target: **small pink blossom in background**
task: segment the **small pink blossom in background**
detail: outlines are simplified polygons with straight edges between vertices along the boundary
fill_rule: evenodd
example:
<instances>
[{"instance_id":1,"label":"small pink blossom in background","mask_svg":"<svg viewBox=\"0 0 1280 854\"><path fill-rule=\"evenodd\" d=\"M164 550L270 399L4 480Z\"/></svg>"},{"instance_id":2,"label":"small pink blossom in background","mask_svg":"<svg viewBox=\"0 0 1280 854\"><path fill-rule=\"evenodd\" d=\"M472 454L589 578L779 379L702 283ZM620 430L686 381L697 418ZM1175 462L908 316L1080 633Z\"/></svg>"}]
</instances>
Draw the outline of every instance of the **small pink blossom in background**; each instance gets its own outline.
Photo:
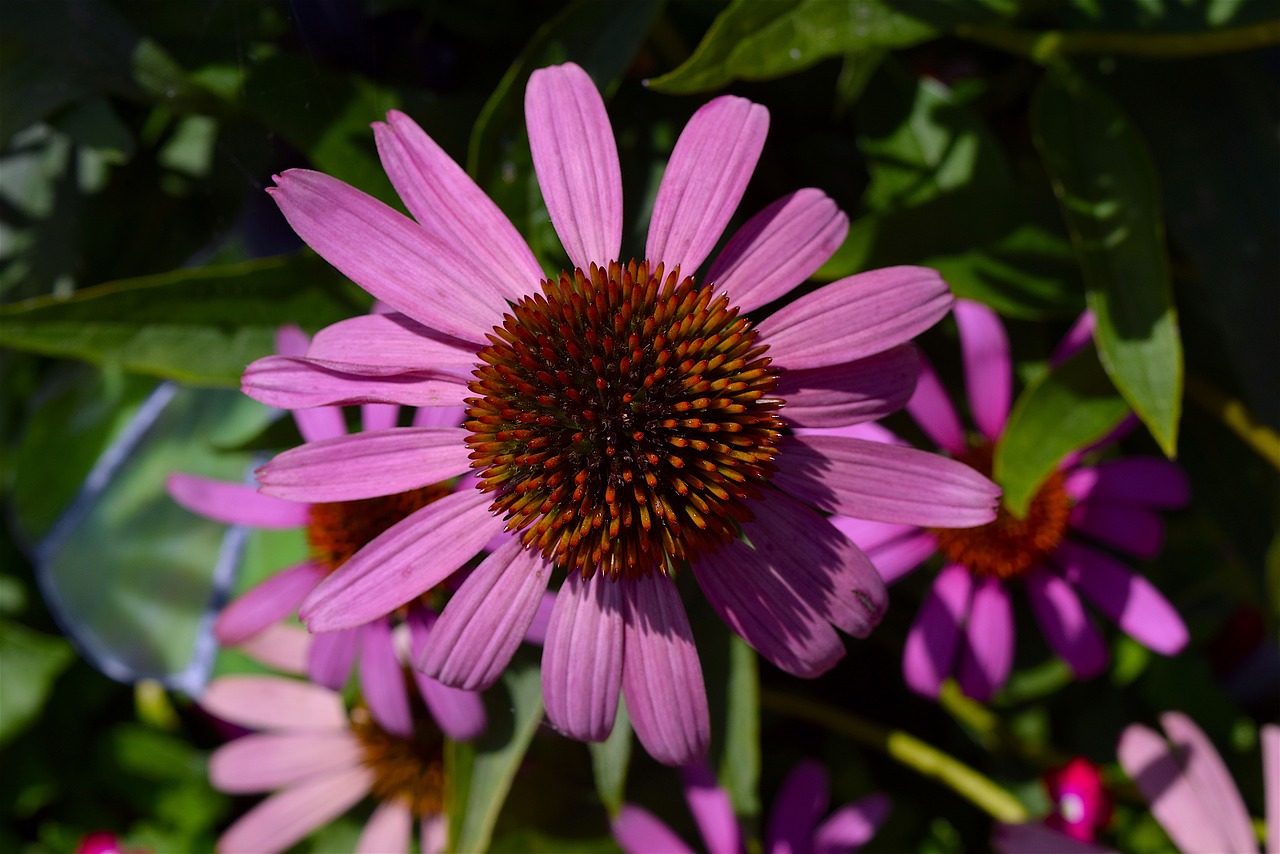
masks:
<instances>
[{"instance_id":1,"label":"small pink blossom in background","mask_svg":"<svg viewBox=\"0 0 1280 854\"><path fill-rule=\"evenodd\" d=\"M832 854L855 851L870 840L891 809L890 799L882 795L872 795L842 807L824 819L830 800L828 775L821 765L810 760L798 764L784 780L767 821L763 850L767 854L799 854L805 852ZM718 786L705 762L683 767L684 795L708 851L717 854L745 854L747 848L727 792ZM664 823L639 805L624 804L612 822L613 835L626 854L690 854L693 850Z\"/></svg>"},{"instance_id":2,"label":"small pink blossom in background","mask_svg":"<svg viewBox=\"0 0 1280 854\"><path fill-rule=\"evenodd\" d=\"M897 581L939 551L945 561L909 632L902 658L906 683L919 694L936 698L943 680L955 673L965 695L984 701L1005 685L1012 667L1016 641L1010 585L1021 581L1034 615L1051 648L1082 679L1098 674L1108 661L1106 645L1081 601L1081 596L1144 646L1164 655L1175 655L1187 644L1188 632L1179 614L1149 580L1133 571L1111 552L1148 560L1160 552L1164 533L1159 511L1181 507L1190 500L1187 480L1179 467L1158 457L1130 457L1086 464L1078 453L1069 456L1036 496L1024 523L1002 510L990 526L958 531L836 517L833 522L865 550L888 583ZM1007 335L999 318L988 306L958 299L953 312L959 331L966 390L977 433L967 433L933 368L923 359L918 384L907 410L925 434L947 453L989 471L993 445L1000 441L1011 407L1013 377ZM1087 314L1070 334L1058 359L1088 343L1091 317ZM891 443L902 441L876 424L853 428L861 435Z\"/></svg>"},{"instance_id":3,"label":"small pink blossom in background","mask_svg":"<svg viewBox=\"0 0 1280 854\"><path fill-rule=\"evenodd\" d=\"M1111 799L1105 788L1098 767L1085 758L1075 758L1065 766L1045 775L1044 782L1049 798L1055 809L1045 821L1046 825L1083 842L1093 842L1099 830L1106 827L1111 818L1112 808Z\"/></svg>"},{"instance_id":4,"label":"small pink blossom in background","mask_svg":"<svg viewBox=\"0 0 1280 854\"><path fill-rule=\"evenodd\" d=\"M146 854L142 851L133 849L125 849L121 844L119 839L113 833L106 831L99 831L88 834L82 838L75 850L75 854Z\"/></svg>"},{"instance_id":5,"label":"small pink blossom in background","mask_svg":"<svg viewBox=\"0 0 1280 854\"><path fill-rule=\"evenodd\" d=\"M644 359L673 358L670 368L689 387L738 394L729 380L703 380L725 365L763 357L758 347L726 364L724 357L681 361L638 314L633 326L629 310L594 320L595 304L552 295L610 277L641 275L621 261L622 179L608 113L589 75L574 64L543 68L531 74L525 101L531 155L552 222L576 271L546 282L536 257L508 219L452 159L405 114L391 112L374 134L387 173L413 219L328 176L304 170L283 172L270 192L296 232L334 266L393 310L352 319L319 332L304 358L276 356L253 363L243 376L245 392L286 409L361 402L426 407L471 405L471 424L480 429L479 405L491 406L491 421L505 425L484 441L465 428L392 428L373 441L366 435L343 437L285 452L260 473L266 495L300 502L372 498L456 477L474 467L469 441L529 478L512 486L496 462L480 474L498 491L464 490L432 503L385 532L307 594L299 612L312 632L351 630L382 617L450 576L505 526L490 502L526 495L518 490L549 474L535 525L593 520L587 532L610 552L599 519L634 490L640 519L624 535L662 544L635 573L606 573L584 565L560 583L546 636L541 675L547 717L557 729L575 739L604 740L613 726L620 694L625 695L636 734L650 755L667 764L687 764L706 753L710 727L700 661L671 570L681 563L667 546L704 528L705 500L738 489L741 453L714 434L720 415L701 409L709 398L682 400L676 410L635 398L621 378ZM978 526L993 519L996 487L961 463L919 451L843 437L782 436L781 425L841 426L881 417L901 407L916 376L910 339L944 316L953 299L935 271L907 266L867 272L820 288L753 324L727 327L724 346L755 334L768 353L759 376L782 370L762 423L778 424L776 470L768 484L741 487L760 496L734 507L735 533L689 562L696 583L732 629L783 671L811 678L829 670L845 652L836 630L864 637L877 624L887 604L883 582L864 555L825 519L824 511L902 524ZM698 110L680 134L657 194L643 256L652 268L690 277L708 257L736 210L763 147L769 114L763 107L739 97L717 97ZM558 567L534 546L536 526L499 547L457 589L415 663L427 675L463 689L483 689L497 680L529 625ZM716 301L689 323L736 323L736 312L756 310L792 291L833 254L847 231L847 217L818 189L803 189L768 205L729 240L704 277ZM549 393L588 376L591 399L606 393L629 409L586 413ZM609 442L664 443L583 448L577 439L552 457L534 442L603 424ZM503 381L542 406L544 422L509 400L472 397L483 380ZM548 304L587 330L571 341L569 320L547 321L536 333L512 315L541 317ZM608 488L581 498L574 476L610 478ZM678 478L675 448L702 455ZM598 347L610 360L571 361L581 347ZM599 292L639 294L619 278ZM491 355L504 341L520 350L507 361ZM711 347L721 333L680 346Z\"/></svg>"}]
</instances>

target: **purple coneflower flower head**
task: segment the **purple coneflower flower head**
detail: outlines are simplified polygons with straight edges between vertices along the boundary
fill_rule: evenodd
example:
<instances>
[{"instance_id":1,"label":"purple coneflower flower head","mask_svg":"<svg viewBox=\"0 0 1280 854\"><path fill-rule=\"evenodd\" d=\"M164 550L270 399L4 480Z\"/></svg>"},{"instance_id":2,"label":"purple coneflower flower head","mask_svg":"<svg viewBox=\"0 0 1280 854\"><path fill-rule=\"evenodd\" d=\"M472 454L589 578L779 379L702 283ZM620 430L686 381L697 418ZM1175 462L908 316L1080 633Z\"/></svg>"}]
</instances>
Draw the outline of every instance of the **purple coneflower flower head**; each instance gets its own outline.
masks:
<instances>
[{"instance_id":1,"label":"purple coneflower flower head","mask_svg":"<svg viewBox=\"0 0 1280 854\"><path fill-rule=\"evenodd\" d=\"M320 685L273 676L230 676L214 679L199 702L203 709L216 717L253 731L218 748L210 758L209 777L214 788L232 795L275 792L235 822L216 842L219 853L284 851L370 795L378 804L360 836L357 851L409 851L416 821L423 853L441 852L447 843L447 820L444 813L443 734L423 709L416 710L409 733L397 734L382 728L363 705L347 710L340 694Z\"/></svg>"},{"instance_id":2,"label":"purple coneflower flower head","mask_svg":"<svg viewBox=\"0 0 1280 854\"><path fill-rule=\"evenodd\" d=\"M602 98L582 68L568 64L535 71L526 91L526 115L536 174L572 269L546 279L529 248L500 210L415 123L395 111L374 130L385 169L414 220L323 174L293 169L279 176L271 194L296 230L319 254L395 311L346 321L319 332L305 359L273 357L249 366L244 389L264 402L293 407L355 402L468 407L464 428L408 428L311 444L278 457L261 474L263 492L292 501L352 500L405 491L475 470L480 486L434 501L378 537L317 586L301 606L302 617L316 632L347 629L380 617L439 584L499 531L515 533L465 580L445 607L418 666L445 683L476 690L494 682L505 667L555 573L565 570L547 630L541 673L547 714L554 727L575 738L600 741L611 731L621 691L640 742L659 761L685 765L706 751L709 726L702 672L674 576L686 566L722 618L770 661L790 673L811 678L831 668L845 650L835 630L863 637L887 606L884 584L863 554L830 525L820 510L936 527L990 522L997 489L966 465L922 452L844 438L785 436L791 425L847 425L893 412L909 398L916 361L907 341L946 314L952 298L936 272L912 266L873 271L830 284L755 322L742 315L779 299L814 272L842 242L848 220L823 193L809 188L781 198L745 224L700 280L695 276L732 216L763 147L769 116L764 108L740 97L719 97L696 111L677 142L655 201L643 260L621 260L622 192L616 145Z\"/></svg>"},{"instance_id":3,"label":"purple coneflower flower head","mask_svg":"<svg viewBox=\"0 0 1280 854\"><path fill-rule=\"evenodd\" d=\"M1085 758L1075 758L1063 767L1046 774L1043 780L1050 800L1056 809L1045 821L1046 825L1082 842L1094 842L1098 831L1109 823L1112 812L1111 798L1106 789L1098 767Z\"/></svg>"},{"instance_id":4,"label":"purple coneflower flower head","mask_svg":"<svg viewBox=\"0 0 1280 854\"><path fill-rule=\"evenodd\" d=\"M938 552L944 563L909 632L902 665L908 686L925 696L936 697L942 681L954 672L965 695L986 700L1006 682L1014 660L1015 634L1009 584L1020 581L1049 645L1081 679L1098 674L1108 662L1105 644L1081 602L1080 594L1134 639L1160 654L1177 654L1189 639L1182 619L1159 591L1111 552L1146 560L1158 554L1164 538L1160 510L1181 507L1190 499L1187 481L1178 466L1156 457L1131 457L1085 465L1080 454L1072 454L1040 489L1022 520L1001 509L992 523L958 531L835 518L835 523L865 549L888 583L896 581ZM919 426L943 451L990 475L994 446L1001 438L1010 409L1012 374L1007 335L996 313L979 303L958 299L953 310L959 331L968 401L978 431L967 433L932 367L922 359L920 379L907 409ZM1076 349L1087 341L1088 316L1068 338ZM881 428L877 437L888 442L900 441Z\"/></svg>"},{"instance_id":5,"label":"purple coneflower flower head","mask_svg":"<svg viewBox=\"0 0 1280 854\"><path fill-rule=\"evenodd\" d=\"M305 528L311 555L304 563L281 570L242 595L221 612L214 626L215 637L224 645L245 647L247 652L288 672L296 652L296 638L279 630L280 622L290 616L321 580L345 563L357 550L407 515L455 491L455 483L443 482L361 501L300 503L264 495L249 485L218 481L187 474L173 474L166 483L171 496L184 507L214 520L260 528ZM370 712L385 729L405 735L412 730L410 705L403 672L408 659L425 645L437 615L421 597L396 612L349 630L315 635L306 648L306 670L311 680L338 691L346 682L358 659L361 685ZM485 711L479 695L443 684L415 671L415 681L421 695L449 736L463 741L476 737L484 729ZM320 444L348 434L341 407L320 407L293 412L303 438ZM363 435L375 438L398 423L400 406L375 404L362 407ZM300 329L287 326L277 336L277 351L286 355L302 355L309 342ZM417 409L415 422L428 425L461 423L461 408Z\"/></svg>"},{"instance_id":6,"label":"purple coneflower flower head","mask_svg":"<svg viewBox=\"0 0 1280 854\"><path fill-rule=\"evenodd\" d=\"M797 851L836 854L857 850L872 837L891 809L890 799L882 795L872 795L842 807L824 819L830 801L828 773L817 762L807 761L798 764L784 781L767 822L763 851L767 854L790 854ZM727 792L718 786L707 764L701 762L682 768L685 797L708 851L718 854L745 854L747 849ZM613 836L627 854L677 854L694 851L662 821L640 806L625 803L612 821Z\"/></svg>"}]
</instances>

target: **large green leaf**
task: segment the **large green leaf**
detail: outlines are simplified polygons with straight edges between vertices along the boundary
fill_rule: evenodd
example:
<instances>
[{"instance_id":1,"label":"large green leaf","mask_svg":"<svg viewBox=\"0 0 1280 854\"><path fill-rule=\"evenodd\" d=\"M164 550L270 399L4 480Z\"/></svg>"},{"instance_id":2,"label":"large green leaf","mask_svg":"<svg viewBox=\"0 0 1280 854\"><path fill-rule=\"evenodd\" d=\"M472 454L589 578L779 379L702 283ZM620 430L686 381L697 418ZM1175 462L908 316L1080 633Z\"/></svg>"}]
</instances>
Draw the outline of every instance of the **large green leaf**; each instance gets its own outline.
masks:
<instances>
[{"instance_id":1,"label":"large green leaf","mask_svg":"<svg viewBox=\"0 0 1280 854\"><path fill-rule=\"evenodd\" d=\"M624 700L620 698L614 726L608 738L603 742L589 744L597 792L611 815L616 814L625 798L625 788L633 741L633 733Z\"/></svg>"},{"instance_id":2,"label":"large green leaf","mask_svg":"<svg viewBox=\"0 0 1280 854\"><path fill-rule=\"evenodd\" d=\"M1003 504L1014 516L1023 517L1040 487L1067 454L1102 438L1118 424L1129 411L1128 405L1116 392L1100 364L1094 349L1087 347L1055 369L1042 375L1027 386L1012 408L1005 430L995 449L993 477L1003 490Z\"/></svg>"},{"instance_id":3,"label":"large green leaf","mask_svg":"<svg viewBox=\"0 0 1280 854\"><path fill-rule=\"evenodd\" d=\"M735 634L730 639L727 687L728 700L724 733L725 746L719 769L719 780L729 793L736 813L746 816L757 816L760 810L759 787L761 767L760 718L760 689L757 656L754 650Z\"/></svg>"},{"instance_id":4,"label":"large green leaf","mask_svg":"<svg viewBox=\"0 0 1280 854\"><path fill-rule=\"evenodd\" d=\"M313 255L304 255L193 269L117 281L81 290L70 298L37 298L0 307L5 347L61 357L74 358L199 385L236 387L248 362L272 352L275 330L288 322L315 329L364 310L341 275Z\"/></svg>"},{"instance_id":5,"label":"large green leaf","mask_svg":"<svg viewBox=\"0 0 1280 854\"><path fill-rule=\"evenodd\" d=\"M1176 452L1183 383L1183 357L1165 247L1157 176L1142 139L1110 97L1067 70L1049 74L1033 100L1032 119L1036 139L1073 239L1085 279L1088 301L1097 316L1096 338L1102 363L1115 385L1170 457Z\"/></svg>"}]
</instances>

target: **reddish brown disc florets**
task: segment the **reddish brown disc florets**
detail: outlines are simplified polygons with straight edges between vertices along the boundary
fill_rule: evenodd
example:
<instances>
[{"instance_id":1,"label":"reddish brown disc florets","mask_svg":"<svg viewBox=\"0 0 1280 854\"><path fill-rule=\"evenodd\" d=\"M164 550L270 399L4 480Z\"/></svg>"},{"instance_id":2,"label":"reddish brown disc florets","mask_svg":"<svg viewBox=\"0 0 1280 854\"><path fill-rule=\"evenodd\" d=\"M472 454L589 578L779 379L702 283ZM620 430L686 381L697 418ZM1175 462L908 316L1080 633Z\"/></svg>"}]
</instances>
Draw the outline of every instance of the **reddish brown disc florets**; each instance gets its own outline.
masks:
<instances>
[{"instance_id":1,"label":"reddish brown disc florets","mask_svg":"<svg viewBox=\"0 0 1280 854\"><path fill-rule=\"evenodd\" d=\"M1000 505L995 520L981 527L933 530L946 562L964 565L975 575L1003 579L1019 577L1040 563L1057 549L1066 533L1072 503L1064 488L1064 477L1056 471L1042 486L1032 501L1025 517L1019 520ZM988 477L992 474L993 448L985 443L971 449L961 460Z\"/></svg>"},{"instance_id":2,"label":"reddish brown disc florets","mask_svg":"<svg viewBox=\"0 0 1280 854\"><path fill-rule=\"evenodd\" d=\"M467 399L473 466L482 470L480 488L494 494L493 511L507 517L507 530L522 530L521 541L555 563L587 575L597 571L631 577L661 571L736 538L740 523L752 518L747 502L759 496L757 485L772 475L781 427L776 375L751 325L723 295L673 271L635 261L567 273L542 283L542 293L523 298L493 331L469 387L479 397Z\"/></svg>"},{"instance_id":3,"label":"reddish brown disc florets","mask_svg":"<svg viewBox=\"0 0 1280 854\"><path fill-rule=\"evenodd\" d=\"M331 571L337 569L366 544L415 511L449 494L452 487L446 483L439 483L393 495L341 502L321 503L311 505L307 536L312 555L317 561Z\"/></svg>"},{"instance_id":4,"label":"reddish brown disc florets","mask_svg":"<svg viewBox=\"0 0 1280 854\"><path fill-rule=\"evenodd\" d=\"M443 737L434 724L421 715L414 715L414 734L408 738L386 732L374 720L364 707L355 707L351 713L351 727L363 749L363 763L372 773L371 793L379 802L399 801L407 805L416 818L443 813L444 774L443 769Z\"/></svg>"}]
</instances>

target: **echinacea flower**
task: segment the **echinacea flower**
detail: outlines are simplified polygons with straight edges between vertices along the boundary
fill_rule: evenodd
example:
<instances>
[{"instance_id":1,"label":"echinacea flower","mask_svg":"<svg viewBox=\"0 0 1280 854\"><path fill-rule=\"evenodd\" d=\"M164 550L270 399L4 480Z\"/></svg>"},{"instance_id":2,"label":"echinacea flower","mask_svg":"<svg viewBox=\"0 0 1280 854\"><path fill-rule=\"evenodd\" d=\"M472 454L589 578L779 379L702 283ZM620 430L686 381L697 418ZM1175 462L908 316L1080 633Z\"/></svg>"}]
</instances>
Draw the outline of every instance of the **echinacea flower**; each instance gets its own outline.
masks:
<instances>
[{"instance_id":1,"label":"echinacea flower","mask_svg":"<svg viewBox=\"0 0 1280 854\"><path fill-rule=\"evenodd\" d=\"M1054 810L1045 820L1046 825L1082 842L1094 842L1098 830L1106 826L1110 820L1112 811L1111 798L1107 792L1098 767L1085 758L1078 757L1046 774L1043 781Z\"/></svg>"},{"instance_id":2,"label":"echinacea flower","mask_svg":"<svg viewBox=\"0 0 1280 854\"><path fill-rule=\"evenodd\" d=\"M263 495L251 486L174 473L166 480L169 493L181 506L214 520L258 528L305 528L312 556L302 564L281 570L243 594L220 613L213 630L218 641L225 646L242 646L262 637L267 631L294 612L304 597L327 575L337 569L363 545L412 512L453 492L452 483L434 483L417 489L355 502L297 503ZM412 730L409 697L405 687L403 655L396 642L396 621L386 615L357 628L314 636L307 650L307 670L310 680L338 691L346 682L358 658L360 683L370 712L383 728L404 735ZM483 732L486 711L478 695L446 685L415 671L415 683L444 731L452 738L467 741ZM341 407L320 407L293 412L300 432L307 441L322 441L347 434ZM425 646L437 615L417 600L403 608L401 616L415 651ZM400 407L374 404L364 407L361 414L365 435L375 436L397 424ZM462 411L455 407L416 410L415 423L428 425L461 423ZM285 327L277 335L277 352L301 356L309 341L297 327Z\"/></svg>"},{"instance_id":3,"label":"echinacea flower","mask_svg":"<svg viewBox=\"0 0 1280 854\"><path fill-rule=\"evenodd\" d=\"M213 788L232 794L275 792L241 817L218 839L217 850L223 854L265 854L285 850L370 796L378 803L359 839L356 850L371 852L409 851L415 820L418 824L421 850L426 854L442 851L447 843L447 819L444 813L443 736L430 717L417 708L409 733L399 734L382 729L363 705L347 710L340 694L313 683L272 676L227 676L213 680L199 701L203 709L218 718L254 731L219 747L210 757L209 774Z\"/></svg>"},{"instance_id":4,"label":"echinacea flower","mask_svg":"<svg viewBox=\"0 0 1280 854\"><path fill-rule=\"evenodd\" d=\"M837 854L857 850L874 835L892 808L887 796L876 794L844 806L823 820L830 800L828 775L821 765L811 760L799 763L784 780L767 822L763 851L767 854L791 854L801 852ZM685 798L708 850L717 854L737 854L747 849L727 792L718 786L706 763L698 763L682 768ZM627 854L680 854L693 850L663 822L640 806L624 804L612 821L613 836Z\"/></svg>"},{"instance_id":5,"label":"echinacea flower","mask_svg":"<svg viewBox=\"0 0 1280 854\"><path fill-rule=\"evenodd\" d=\"M907 636L902 667L908 685L922 695L937 697L942 681L954 672L965 695L986 700L1007 681L1014 657L1015 637L1010 585L1019 581L1050 647L1083 679L1103 670L1108 657L1104 642L1082 604L1079 593L1138 642L1158 653L1172 656L1184 647L1189 636L1181 617L1156 588L1105 549L1148 560L1161 550L1164 528L1157 510L1181 507L1189 500L1187 481L1178 466L1156 457L1128 457L1086 465L1078 453L1066 458L1033 498L1026 516L1019 520L1002 507L992 524L961 530L942 530L929 526L889 525L843 518L832 520L865 550L889 584L899 579L937 552L944 563ZM966 389L977 433L967 435L933 368L922 359L920 379L907 409L921 429L946 452L988 474L1010 410L1012 374L1007 335L997 315L983 304L958 299L953 312L959 330ZM1076 347L1083 343L1079 330L1088 328L1088 316L1071 335ZM893 443L897 438L880 428L878 438Z\"/></svg>"},{"instance_id":6,"label":"echinacea flower","mask_svg":"<svg viewBox=\"0 0 1280 854\"><path fill-rule=\"evenodd\" d=\"M735 211L763 145L769 117L765 108L739 97L718 97L695 112L675 146L655 202L643 260L621 261L622 193L616 145L602 98L582 68L568 64L535 71L527 85L526 112L533 161L546 204L573 268L547 279L516 229L464 172L409 118L394 111L374 130L385 169L415 221L323 173L289 170L271 193L295 230L325 259L398 313L355 318L320 331L304 359L273 357L249 366L243 385L251 397L288 408L352 402L468 406L465 428L409 428L311 443L277 458L260 473L263 492L293 501L349 501L412 489L477 469L480 488L447 496L414 513L365 547L308 595L299 612L312 631L343 630L375 619L437 585L502 528L519 533L476 568L447 603L418 667L447 684L478 690L503 671L555 570L566 571L550 619L542 662L543 697L551 724L576 739L602 740L613 727L620 690L641 743L659 761L683 765L706 752L709 725L702 671L674 576L686 566L722 618L770 661L792 674L811 677L827 671L845 652L835 629L864 637L887 605L884 584L865 558L818 510L935 527L982 524L992 519L996 488L965 465L923 452L848 439L785 436L790 424L840 425L883 416L905 403L916 369L909 340L944 315L953 299L936 272L912 266L873 271L831 283L754 323L739 315L781 298L818 268L842 241L848 220L823 193L809 188L781 198L745 224L699 281L694 276Z\"/></svg>"}]
</instances>

